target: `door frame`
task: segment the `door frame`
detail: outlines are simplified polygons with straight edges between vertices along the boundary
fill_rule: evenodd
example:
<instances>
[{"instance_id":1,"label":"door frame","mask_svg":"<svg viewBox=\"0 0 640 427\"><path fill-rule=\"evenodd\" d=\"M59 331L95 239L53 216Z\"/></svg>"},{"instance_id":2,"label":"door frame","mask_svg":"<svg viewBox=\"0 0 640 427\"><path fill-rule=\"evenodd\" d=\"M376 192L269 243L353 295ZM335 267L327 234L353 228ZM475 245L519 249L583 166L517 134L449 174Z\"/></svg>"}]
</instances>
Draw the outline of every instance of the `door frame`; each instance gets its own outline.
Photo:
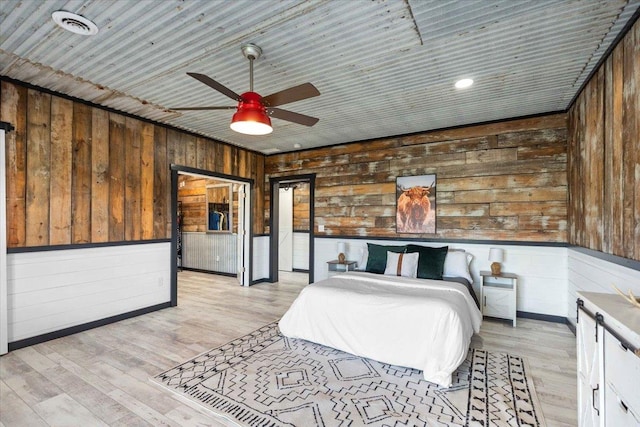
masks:
<instances>
[{"instance_id":1,"label":"door frame","mask_svg":"<svg viewBox=\"0 0 640 427\"><path fill-rule=\"evenodd\" d=\"M245 198L245 226L247 223L247 210L249 218L248 223L253 225L253 204L251 203L254 193L254 180L252 179L184 166L172 164L170 165L171 177L171 247L170 253L171 277L170 306L177 306L177 274L178 270L176 257L177 251L177 233L178 221L177 217L178 195L178 176L180 172L199 175L215 179L217 178L244 184L249 186L248 195L246 191L244 195L249 197L248 210ZM245 227L245 233L248 233L247 244L245 244L244 255L248 254L248 259L245 265L246 270L245 279L245 283L252 284L253 266L253 228L251 225L247 231Z\"/></svg>"},{"instance_id":2,"label":"door frame","mask_svg":"<svg viewBox=\"0 0 640 427\"><path fill-rule=\"evenodd\" d=\"M2 165L2 171L0 174L0 355L8 353L8 285L7 262L7 232L6 221L7 217L6 202L6 173L4 168L6 152L5 134L13 130L13 126L6 122L0 122L0 165Z\"/></svg>"},{"instance_id":3,"label":"door frame","mask_svg":"<svg viewBox=\"0 0 640 427\"><path fill-rule=\"evenodd\" d=\"M279 226L279 188L281 184L301 182L309 182L309 275L309 283L314 283L314 249L315 245L314 238L315 223L314 218L315 182L316 174L301 174L288 176L270 177L270 214L269 225L270 229L269 236L269 281L273 283L278 281L278 270L279 252L278 248Z\"/></svg>"}]
</instances>

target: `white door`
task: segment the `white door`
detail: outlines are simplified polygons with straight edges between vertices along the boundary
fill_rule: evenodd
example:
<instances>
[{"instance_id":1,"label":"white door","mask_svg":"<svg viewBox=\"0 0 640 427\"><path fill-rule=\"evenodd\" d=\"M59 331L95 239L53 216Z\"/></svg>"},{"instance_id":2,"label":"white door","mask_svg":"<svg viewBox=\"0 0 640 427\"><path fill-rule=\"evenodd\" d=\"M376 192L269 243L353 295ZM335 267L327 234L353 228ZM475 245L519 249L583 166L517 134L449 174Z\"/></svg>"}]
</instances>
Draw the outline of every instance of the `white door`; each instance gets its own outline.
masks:
<instances>
[{"instance_id":1,"label":"white door","mask_svg":"<svg viewBox=\"0 0 640 427\"><path fill-rule=\"evenodd\" d=\"M577 356L578 410L578 425L581 427L595 427L599 426L599 411L600 407L599 396L602 391L599 384L600 365L599 356L596 339L596 321L587 315L581 310L578 311L577 336Z\"/></svg>"},{"instance_id":2,"label":"white door","mask_svg":"<svg viewBox=\"0 0 640 427\"><path fill-rule=\"evenodd\" d=\"M284 271L293 271L293 188L280 188L279 195L279 245L278 250L279 256L278 269Z\"/></svg>"},{"instance_id":3,"label":"white door","mask_svg":"<svg viewBox=\"0 0 640 427\"><path fill-rule=\"evenodd\" d=\"M237 221L238 225L237 234L237 278L240 285L247 285L246 269L245 264L248 259L245 255L245 247L246 227L245 218L249 216L246 213L246 199L245 184L234 184L233 187L237 189L238 205L238 216Z\"/></svg>"},{"instance_id":4,"label":"white door","mask_svg":"<svg viewBox=\"0 0 640 427\"><path fill-rule=\"evenodd\" d=\"M0 176L0 355L8 352L8 311L7 264L6 226L6 183L5 160L5 131L0 128L0 165L2 165Z\"/></svg>"}]
</instances>

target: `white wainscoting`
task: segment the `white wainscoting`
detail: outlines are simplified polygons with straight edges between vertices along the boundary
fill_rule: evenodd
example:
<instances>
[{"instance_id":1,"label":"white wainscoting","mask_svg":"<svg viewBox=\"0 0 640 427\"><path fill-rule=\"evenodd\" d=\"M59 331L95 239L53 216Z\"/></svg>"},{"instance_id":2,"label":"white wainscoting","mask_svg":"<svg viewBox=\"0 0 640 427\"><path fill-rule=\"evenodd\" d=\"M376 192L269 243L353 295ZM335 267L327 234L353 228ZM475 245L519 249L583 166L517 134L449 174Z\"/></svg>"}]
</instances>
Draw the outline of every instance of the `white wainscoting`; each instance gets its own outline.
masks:
<instances>
[{"instance_id":1,"label":"white wainscoting","mask_svg":"<svg viewBox=\"0 0 640 427\"><path fill-rule=\"evenodd\" d=\"M300 270L309 270L309 232L293 232L293 268Z\"/></svg>"},{"instance_id":2,"label":"white wainscoting","mask_svg":"<svg viewBox=\"0 0 640 427\"><path fill-rule=\"evenodd\" d=\"M444 241L434 242L397 241L385 240L380 241L359 239L358 240L315 238L315 281L321 280L327 277L327 261L337 258L337 240L346 242L347 248L347 259L360 261L361 252L366 246L367 242L383 245L416 244L435 247L448 246L452 248L463 249L475 256L469 268L475 281L473 286L479 296L480 270L490 270L488 258L489 248L496 247L504 249L503 271L518 275L517 311L565 317L568 315L567 308L567 248L559 247L529 246L494 244L474 244L448 243Z\"/></svg>"},{"instance_id":3,"label":"white wainscoting","mask_svg":"<svg viewBox=\"0 0 640 427\"><path fill-rule=\"evenodd\" d=\"M261 236L253 237L253 267L252 265L253 275L252 279L253 281L269 278L269 248L270 238L267 234L266 236Z\"/></svg>"},{"instance_id":4,"label":"white wainscoting","mask_svg":"<svg viewBox=\"0 0 640 427\"><path fill-rule=\"evenodd\" d=\"M170 256L170 242L157 243L20 253L8 254L8 332L9 342L17 341L156 305L170 301L170 264L174 258Z\"/></svg>"},{"instance_id":5,"label":"white wainscoting","mask_svg":"<svg viewBox=\"0 0 640 427\"><path fill-rule=\"evenodd\" d=\"M186 232L182 232L182 267L225 273L236 274L238 270L238 263L237 234L226 233Z\"/></svg>"},{"instance_id":6,"label":"white wainscoting","mask_svg":"<svg viewBox=\"0 0 640 427\"><path fill-rule=\"evenodd\" d=\"M594 257L574 249L568 249L568 305L567 309L569 314L567 317L574 326L576 322L576 308L577 292L582 291L608 293L616 293L612 286L613 284L626 293L631 290L636 297L640 297L640 271L636 270Z\"/></svg>"}]
</instances>

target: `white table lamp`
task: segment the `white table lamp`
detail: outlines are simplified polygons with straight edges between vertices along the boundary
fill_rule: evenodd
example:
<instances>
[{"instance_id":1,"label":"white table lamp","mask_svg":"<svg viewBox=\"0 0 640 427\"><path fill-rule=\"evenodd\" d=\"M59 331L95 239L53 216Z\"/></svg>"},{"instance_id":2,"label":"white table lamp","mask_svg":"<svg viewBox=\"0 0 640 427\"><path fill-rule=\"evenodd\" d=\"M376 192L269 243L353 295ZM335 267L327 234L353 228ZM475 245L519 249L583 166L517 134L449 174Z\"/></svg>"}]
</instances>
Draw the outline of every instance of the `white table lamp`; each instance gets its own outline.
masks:
<instances>
[{"instance_id":1,"label":"white table lamp","mask_svg":"<svg viewBox=\"0 0 640 427\"><path fill-rule=\"evenodd\" d=\"M500 264L503 260L504 251L500 248L491 248L490 250L488 259L492 262L491 269L492 275L497 276L501 274L501 264Z\"/></svg>"}]
</instances>

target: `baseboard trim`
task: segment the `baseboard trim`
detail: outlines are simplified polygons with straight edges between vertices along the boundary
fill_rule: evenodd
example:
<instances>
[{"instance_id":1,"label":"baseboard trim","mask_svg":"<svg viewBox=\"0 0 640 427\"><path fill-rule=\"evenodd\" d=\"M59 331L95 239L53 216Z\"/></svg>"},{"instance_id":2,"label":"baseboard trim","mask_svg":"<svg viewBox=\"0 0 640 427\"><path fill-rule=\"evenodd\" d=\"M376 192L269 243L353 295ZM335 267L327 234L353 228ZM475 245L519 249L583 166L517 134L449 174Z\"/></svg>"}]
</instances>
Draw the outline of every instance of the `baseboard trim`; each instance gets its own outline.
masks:
<instances>
[{"instance_id":1,"label":"baseboard trim","mask_svg":"<svg viewBox=\"0 0 640 427\"><path fill-rule=\"evenodd\" d=\"M566 317L560 316L551 315L535 313L521 311L517 311L517 317L525 318L550 322L555 323L560 323L564 324L568 322L568 320Z\"/></svg>"},{"instance_id":2,"label":"baseboard trim","mask_svg":"<svg viewBox=\"0 0 640 427\"><path fill-rule=\"evenodd\" d=\"M230 277L235 277L238 275L235 273L221 272L202 269L186 267L181 267L179 266L177 267L179 271L181 270L197 272L202 273L220 275Z\"/></svg>"},{"instance_id":3,"label":"baseboard trim","mask_svg":"<svg viewBox=\"0 0 640 427\"><path fill-rule=\"evenodd\" d=\"M63 337L113 323L170 307L170 302L163 303L128 312L98 320L82 324L36 336L8 343L8 352Z\"/></svg>"},{"instance_id":4,"label":"baseboard trim","mask_svg":"<svg viewBox=\"0 0 640 427\"><path fill-rule=\"evenodd\" d=\"M270 278L267 277L267 278L256 279L251 282L251 286L252 285L263 283L274 283L272 282L271 282Z\"/></svg>"}]
</instances>

